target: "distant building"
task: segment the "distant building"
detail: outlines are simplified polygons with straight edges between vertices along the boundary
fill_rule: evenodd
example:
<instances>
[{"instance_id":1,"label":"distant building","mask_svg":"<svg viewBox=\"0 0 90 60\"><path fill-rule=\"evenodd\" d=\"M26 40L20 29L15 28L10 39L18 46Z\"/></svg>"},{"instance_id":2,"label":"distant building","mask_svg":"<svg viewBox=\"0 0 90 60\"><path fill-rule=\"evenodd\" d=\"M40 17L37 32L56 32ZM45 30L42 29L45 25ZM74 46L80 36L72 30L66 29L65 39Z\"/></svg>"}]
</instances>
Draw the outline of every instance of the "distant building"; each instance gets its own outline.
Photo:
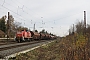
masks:
<instances>
[{"instance_id":1,"label":"distant building","mask_svg":"<svg viewBox=\"0 0 90 60\"><path fill-rule=\"evenodd\" d=\"M0 31L0 38L1 38L5 37L5 33L1 30Z\"/></svg>"}]
</instances>

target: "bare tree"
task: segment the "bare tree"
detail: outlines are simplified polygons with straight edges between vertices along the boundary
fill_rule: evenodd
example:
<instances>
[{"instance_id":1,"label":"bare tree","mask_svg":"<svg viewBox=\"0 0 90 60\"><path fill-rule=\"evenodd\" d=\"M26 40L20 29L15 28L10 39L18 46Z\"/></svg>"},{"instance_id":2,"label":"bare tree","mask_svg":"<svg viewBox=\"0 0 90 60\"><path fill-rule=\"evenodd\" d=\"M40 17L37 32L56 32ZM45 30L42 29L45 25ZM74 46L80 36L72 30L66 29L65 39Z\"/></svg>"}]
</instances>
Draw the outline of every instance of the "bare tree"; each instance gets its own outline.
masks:
<instances>
[{"instance_id":1,"label":"bare tree","mask_svg":"<svg viewBox=\"0 0 90 60\"><path fill-rule=\"evenodd\" d=\"M80 21L82 22L78 22L76 25L76 32L80 34L82 33L83 35L84 31L84 21Z\"/></svg>"},{"instance_id":2,"label":"bare tree","mask_svg":"<svg viewBox=\"0 0 90 60\"><path fill-rule=\"evenodd\" d=\"M87 26L86 33L90 34L90 25L88 23Z\"/></svg>"}]
</instances>

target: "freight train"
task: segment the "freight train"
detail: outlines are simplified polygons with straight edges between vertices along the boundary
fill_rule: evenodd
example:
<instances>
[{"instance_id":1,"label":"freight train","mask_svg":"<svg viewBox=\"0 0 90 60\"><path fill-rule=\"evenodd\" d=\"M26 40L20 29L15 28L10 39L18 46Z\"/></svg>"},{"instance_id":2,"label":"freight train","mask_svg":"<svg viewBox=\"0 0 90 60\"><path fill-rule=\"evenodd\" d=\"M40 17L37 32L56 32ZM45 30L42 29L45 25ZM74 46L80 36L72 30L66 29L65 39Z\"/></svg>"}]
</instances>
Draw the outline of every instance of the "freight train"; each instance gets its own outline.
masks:
<instances>
[{"instance_id":1,"label":"freight train","mask_svg":"<svg viewBox=\"0 0 90 60\"><path fill-rule=\"evenodd\" d=\"M28 41L37 40L45 40L56 39L56 36L53 36L49 34L40 33L31 31L23 30L21 31L17 31L15 37L15 41L20 42Z\"/></svg>"}]
</instances>

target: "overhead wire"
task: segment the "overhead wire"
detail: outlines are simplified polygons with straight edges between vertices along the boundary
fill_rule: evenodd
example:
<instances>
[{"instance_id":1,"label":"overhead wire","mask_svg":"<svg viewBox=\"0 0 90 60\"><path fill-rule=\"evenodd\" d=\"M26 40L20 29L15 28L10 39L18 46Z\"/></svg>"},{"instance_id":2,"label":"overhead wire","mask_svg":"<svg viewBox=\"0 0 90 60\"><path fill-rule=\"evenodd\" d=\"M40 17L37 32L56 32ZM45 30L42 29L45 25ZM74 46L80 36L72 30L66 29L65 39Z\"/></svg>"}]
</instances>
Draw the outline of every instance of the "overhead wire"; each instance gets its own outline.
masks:
<instances>
[{"instance_id":1,"label":"overhead wire","mask_svg":"<svg viewBox=\"0 0 90 60\"><path fill-rule=\"evenodd\" d=\"M2 7L6 8L7 10L10 10L12 12L22 17L20 14L17 13L6 7L3 4L2 5L0 4ZM8 5L12 6L12 5L11 5L6 2L3 3L7 3ZM16 7L16 6L13 6L13 7ZM26 19L24 18L24 19ZM5 1L5 0L4 0ZM23 7L22 7L23 8ZM22 9L23 10L23 9Z\"/></svg>"},{"instance_id":2,"label":"overhead wire","mask_svg":"<svg viewBox=\"0 0 90 60\"><path fill-rule=\"evenodd\" d=\"M29 9L31 8L29 8L23 4L19 1L17 0L19 3L19 4L23 5L23 9L25 7L26 8L32 12L34 12ZM37 15L39 15L38 13ZM13 1L14 0L12 0L12 1Z\"/></svg>"},{"instance_id":3,"label":"overhead wire","mask_svg":"<svg viewBox=\"0 0 90 60\"><path fill-rule=\"evenodd\" d=\"M22 18L23 18L23 17L19 14L6 7L3 5L6 3L5 0L4 0L3 4L0 4L2 7L8 10L9 10L15 14L19 16L21 16L16 18L18 18L24 21L28 21L28 20L24 18L23 20ZM22 9L23 12L29 14L27 15L31 15L29 13L25 12L26 11L22 8L26 7L28 10L28 7L27 7L24 5L21 7L18 6L19 9ZM57 20L58 19L54 20L53 19L54 23L54 24L61 19L62 19L73 16L74 15L69 15L71 16L64 17ZM46 22L42 22L42 24L44 24L52 22L52 21L48 21ZM20 17L21 17L22 17L21 19ZM12 0L12 1L13 1L14 0ZM20 2L19 1L19 3L20 3ZM30 9L29 8L29 10L30 10ZM30 20L31 20L31 19L30 18ZM39 23L40 23L40 22L39 21Z\"/></svg>"},{"instance_id":4,"label":"overhead wire","mask_svg":"<svg viewBox=\"0 0 90 60\"><path fill-rule=\"evenodd\" d=\"M40 15L34 12L24 4L23 5L20 1L16 0L15 1L16 1L20 4L24 6L20 9L22 9L23 11L23 12L24 12L29 15L32 16L30 13L25 11L26 10L23 10L24 8L25 8L30 11L31 11L32 15L34 13L38 16ZM36 16L35 18L40 20L42 16L41 16L37 18ZM36 22L39 23L41 22ZM13 0L12 1L14 2ZM17 3L17 5L18 5L18 4ZM18 8L19 8L19 7L18 6Z\"/></svg>"},{"instance_id":5,"label":"overhead wire","mask_svg":"<svg viewBox=\"0 0 90 60\"><path fill-rule=\"evenodd\" d=\"M77 15L83 12L78 12L80 13L75 13L75 14L63 17L58 19L54 19L53 21L55 22L56 20L56 22L61 20L62 19L68 18L72 16ZM52 20L51 21L47 21L47 22L51 22Z\"/></svg>"},{"instance_id":6,"label":"overhead wire","mask_svg":"<svg viewBox=\"0 0 90 60\"><path fill-rule=\"evenodd\" d=\"M23 6L21 9L23 10L24 13L25 11L22 9L25 7L30 10L29 8L24 5ZM61 19L66 18L74 15L71 15L66 17L60 18ZM21 5L23 4L21 2L17 0ZM52 21L47 21L47 22L51 22ZM20 8L19 5L18 8ZM55 20L56 22L57 20L57 19ZM30 13L28 13L26 12L28 14ZM75 15L77 14L73 14ZM5 1L6 0L4 0L4 1ZM12 0L12 1L13 1L14 0ZM17 3L17 5L18 5L18 4ZM58 19L58 20L59 20L60 19ZM45 23L46 23L46 22L45 22Z\"/></svg>"},{"instance_id":7,"label":"overhead wire","mask_svg":"<svg viewBox=\"0 0 90 60\"><path fill-rule=\"evenodd\" d=\"M14 14L18 15L19 17L16 18L19 18L20 20L26 21L25 18L23 18L21 15L4 6L4 3L6 3L5 0L4 1L2 5L0 4L4 8L14 13ZM19 18L19 17L22 17L22 18ZM22 18L23 18L23 19ZM28 20L27 20L28 21ZM25 23L25 22L24 23Z\"/></svg>"},{"instance_id":8,"label":"overhead wire","mask_svg":"<svg viewBox=\"0 0 90 60\"><path fill-rule=\"evenodd\" d=\"M4 1L2 5L3 6L5 2L5 0Z\"/></svg>"},{"instance_id":9,"label":"overhead wire","mask_svg":"<svg viewBox=\"0 0 90 60\"><path fill-rule=\"evenodd\" d=\"M20 6L16 3L14 4L18 5L17 14L19 9L20 9L25 13L29 15L29 16L32 16L30 13L25 11L24 8L25 8L31 11L32 12L30 9L31 8L26 7L25 5L21 3L17 0L19 4L24 5L22 7L18 7ZM39 23L37 24L43 23L38 21L36 22L36 21L34 23ZM36 17L34 17L40 20L41 18L40 16L40 19ZM32 19L30 19L29 21L30 23ZM13 0L10 1L15 2ZM35 12L35 14L36 14L36 13ZM38 14L37 13L37 15L38 15ZM31 17L31 18L32 18L33 17ZM28 21L28 20L27 19L27 21ZM44 24L45 24L45 23L44 22Z\"/></svg>"},{"instance_id":10,"label":"overhead wire","mask_svg":"<svg viewBox=\"0 0 90 60\"><path fill-rule=\"evenodd\" d=\"M2 6L5 8L18 15L17 15L22 17L20 14L18 14L18 9L17 9L17 13L11 10L9 8L7 8L4 6L4 3L6 3L5 0L4 1ZM27 7L24 4L23 7L20 7L18 6L19 9L22 9L22 11L27 14L30 15L29 13L26 12L23 10L24 7L26 7L28 10L31 10ZM42 22L42 24L45 24L46 22ZM8 5L13 6L7 3ZM37 22L37 23L41 23L41 22ZM24 21L25 21L25 18L24 18ZM21 19L22 21L23 19ZM20 3L19 1L18 2ZM12 0L13 1L13 0ZM20 18L19 18L20 19ZM31 19L30 19L31 20ZM27 20L28 21L28 20ZM31 21L30 21L31 22Z\"/></svg>"}]
</instances>

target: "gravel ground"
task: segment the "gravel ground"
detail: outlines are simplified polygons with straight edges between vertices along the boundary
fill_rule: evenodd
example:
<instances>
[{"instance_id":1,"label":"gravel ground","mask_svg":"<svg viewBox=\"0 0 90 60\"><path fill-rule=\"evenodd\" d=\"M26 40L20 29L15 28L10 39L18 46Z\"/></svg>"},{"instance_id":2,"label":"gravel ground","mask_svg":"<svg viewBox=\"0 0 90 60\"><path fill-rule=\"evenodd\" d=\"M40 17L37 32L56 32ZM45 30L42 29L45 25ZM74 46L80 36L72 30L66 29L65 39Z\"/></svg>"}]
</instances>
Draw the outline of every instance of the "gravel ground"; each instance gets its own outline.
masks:
<instances>
[{"instance_id":1,"label":"gravel ground","mask_svg":"<svg viewBox=\"0 0 90 60\"><path fill-rule=\"evenodd\" d=\"M0 52L0 57L4 57L15 53L29 49L34 47L39 46L48 42L50 41L46 41L44 42L33 44L31 44L26 46L15 48L7 50L1 51ZM18 44L17 43L17 45L18 45ZM6 46L5 45L5 47L6 47Z\"/></svg>"}]
</instances>

